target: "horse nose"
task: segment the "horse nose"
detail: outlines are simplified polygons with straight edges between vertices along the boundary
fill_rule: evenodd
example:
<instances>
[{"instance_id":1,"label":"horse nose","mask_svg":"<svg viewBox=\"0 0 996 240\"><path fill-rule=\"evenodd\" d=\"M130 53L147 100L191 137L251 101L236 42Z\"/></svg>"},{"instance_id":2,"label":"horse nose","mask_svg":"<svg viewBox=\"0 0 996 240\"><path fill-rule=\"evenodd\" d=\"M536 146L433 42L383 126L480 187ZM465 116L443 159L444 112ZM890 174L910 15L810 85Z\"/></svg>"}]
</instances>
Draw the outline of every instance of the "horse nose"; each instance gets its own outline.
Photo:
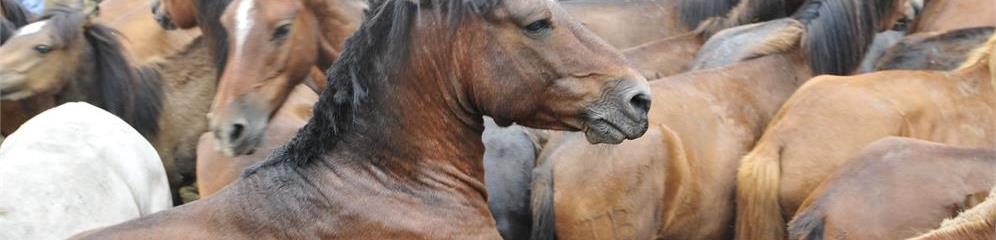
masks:
<instances>
[{"instance_id":1,"label":"horse nose","mask_svg":"<svg viewBox=\"0 0 996 240\"><path fill-rule=\"evenodd\" d=\"M629 102L630 105L636 113L642 116L646 116L650 108L651 102L651 98L649 94L641 91L638 91L630 97Z\"/></svg>"},{"instance_id":2,"label":"horse nose","mask_svg":"<svg viewBox=\"0 0 996 240\"><path fill-rule=\"evenodd\" d=\"M216 137L219 141L226 142L233 145L238 143L240 139L244 137L245 132L247 125L247 121L241 118L239 118L223 126L219 129L220 131L215 132Z\"/></svg>"},{"instance_id":3,"label":"horse nose","mask_svg":"<svg viewBox=\"0 0 996 240\"><path fill-rule=\"evenodd\" d=\"M235 123L230 128L230 134L229 138L233 140L240 138L245 127L245 124Z\"/></svg>"}]
</instances>

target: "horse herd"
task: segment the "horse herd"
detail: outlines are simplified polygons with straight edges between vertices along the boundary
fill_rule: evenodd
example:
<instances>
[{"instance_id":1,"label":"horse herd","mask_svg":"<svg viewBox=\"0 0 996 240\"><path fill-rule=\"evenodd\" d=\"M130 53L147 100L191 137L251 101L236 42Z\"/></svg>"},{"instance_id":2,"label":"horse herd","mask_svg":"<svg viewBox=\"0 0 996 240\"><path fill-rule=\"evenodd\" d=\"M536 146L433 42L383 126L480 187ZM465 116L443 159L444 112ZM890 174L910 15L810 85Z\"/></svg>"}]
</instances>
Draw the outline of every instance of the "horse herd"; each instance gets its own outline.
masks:
<instances>
[{"instance_id":1,"label":"horse herd","mask_svg":"<svg viewBox=\"0 0 996 240\"><path fill-rule=\"evenodd\" d=\"M337 238L384 239L995 239L996 229L996 5L987 0L369 0L104 0L96 10L55 4L36 17L12 0L0 0L0 196L0 239L320 239Z\"/></svg>"}]
</instances>

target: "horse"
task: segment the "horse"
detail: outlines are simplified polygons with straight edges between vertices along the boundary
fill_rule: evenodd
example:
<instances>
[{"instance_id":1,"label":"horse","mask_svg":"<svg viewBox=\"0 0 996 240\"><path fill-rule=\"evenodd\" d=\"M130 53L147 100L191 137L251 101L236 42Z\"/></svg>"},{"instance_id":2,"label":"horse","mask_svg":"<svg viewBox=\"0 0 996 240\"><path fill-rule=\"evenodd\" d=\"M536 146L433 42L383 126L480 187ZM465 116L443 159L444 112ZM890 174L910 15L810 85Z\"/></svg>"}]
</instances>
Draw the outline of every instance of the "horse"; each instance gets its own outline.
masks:
<instances>
[{"instance_id":1,"label":"horse","mask_svg":"<svg viewBox=\"0 0 996 240\"><path fill-rule=\"evenodd\" d=\"M646 80L624 62L622 55L574 21L555 2L540 0L493 0L416 2L400 0L373 1L357 32L346 40L340 57L327 73L329 87L323 91L307 125L288 143L273 153L266 161L247 170L240 179L210 197L168 211L79 235L75 239L122 239L153 235L168 238L464 238L499 238L486 204L481 157L485 149L479 140L483 130L483 116L491 116L500 127L514 123L533 128L585 131L588 142L614 144L639 137L647 130L646 112L652 104Z\"/></svg>"},{"instance_id":2,"label":"horse","mask_svg":"<svg viewBox=\"0 0 996 240\"><path fill-rule=\"evenodd\" d=\"M781 239L784 234L785 219L792 216L810 193L829 175L851 159L866 145L880 138L891 136L907 137L949 144L972 146L993 146L996 142L992 136L996 135L996 104L993 100L996 91L989 68L989 53L996 41L994 37L961 67L951 72L889 71L871 73L852 77L823 76L812 79L788 100L769 125L752 151L744 157L737 175L737 224L745 229L739 239Z\"/></svg>"},{"instance_id":3,"label":"horse","mask_svg":"<svg viewBox=\"0 0 996 240\"><path fill-rule=\"evenodd\" d=\"M996 188L990 192L989 197L982 203L960 214L955 219L946 220L942 223L941 227L928 233L922 235L910 240L986 240L996 238L996 206Z\"/></svg>"},{"instance_id":4,"label":"horse","mask_svg":"<svg viewBox=\"0 0 996 240\"><path fill-rule=\"evenodd\" d=\"M38 115L23 125L21 129L10 136L0 148L0 179L0 194L4 195L0 203L0 239L64 239L82 230L115 224L171 208L172 203L165 173L154 148L134 129L115 115L88 104L73 102L50 109Z\"/></svg>"},{"instance_id":5,"label":"horse","mask_svg":"<svg viewBox=\"0 0 996 240\"><path fill-rule=\"evenodd\" d=\"M728 65L684 73L652 81L653 101L670 103L652 107L650 114L651 127L645 137L616 146L591 146L575 133L552 139L545 146L534 172L533 195L534 232L533 239L548 239L552 238L577 239L612 237L603 235L592 236L593 232L615 234L619 238L712 239L730 238L734 230L730 227L734 218L733 189L738 161L752 146L778 108L801 84L816 74L838 73L857 67L862 58L846 55L852 51L865 48L880 25L888 26L892 18L883 15L899 5L898 1L863 6L870 12L882 12L882 17L863 19L853 15L846 18L834 17L838 11L849 11L863 1L853 1L848 4L827 4L823 2L811 2L790 18L765 22L763 27L747 25L726 29L736 34L717 33L712 39L716 41L734 41L742 38L720 39L724 36L746 35L752 28L761 37L744 39L762 39L740 47L744 52L736 55L753 56ZM614 164L609 167L590 164L610 159ZM826 48L839 50L827 55L816 55ZM778 31L756 30L782 28ZM868 40L860 43L851 39ZM847 66L828 66L837 63ZM836 42L832 39L850 39Z\"/></svg>"},{"instance_id":6,"label":"horse","mask_svg":"<svg viewBox=\"0 0 996 240\"><path fill-rule=\"evenodd\" d=\"M68 101L86 101L119 116L138 130L157 148L174 189L178 188L193 175L193 161L197 138L207 129L207 119L205 118L215 86L205 48L198 40L176 55L168 56L164 60L136 66L129 62L113 30L101 24L91 23L79 10L63 7L53 7L41 20L20 29L15 36L0 48L0 87L3 93L2 100L41 99L36 102L20 102L35 111L43 110ZM2 123L5 129L15 129L22 123L6 118ZM18 115L31 116L32 112ZM34 105L40 102L46 105Z\"/></svg>"},{"instance_id":7,"label":"horse","mask_svg":"<svg viewBox=\"0 0 996 240\"><path fill-rule=\"evenodd\" d=\"M925 2L922 13L920 14L911 27L910 32L914 33L923 32L941 32L973 27L996 26L996 6L990 0L930 0Z\"/></svg>"},{"instance_id":8,"label":"horse","mask_svg":"<svg viewBox=\"0 0 996 240\"><path fill-rule=\"evenodd\" d=\"M264 131L270 118L284 101L293 87L303 82L309 75L313 66L325 70L340 53L343 39L357 28L364 3L348 0L257 1L251 0L234 0L225 11L221 20L230 38L227 63L221 76L210 114L210 127L222 152L231 157L250 153L261 144ZM316 91L324 87L317 86Z\"/></svg>"},{"instance_id":9,"label":"horse","mask_svg":"<svg viewBox=\"0 0 996 240\"><path fill-rule=\"evenodd\" d=\"M887 50L874 66L877 71L905 69L910 70L929 70L948 71L953 70L963 63L971 51L985 43L988 38L994 33L994 27L977 27L973 28L958 29L945 32L925 32L912 34L905 37L894 46Z\"/></svg>"},{"instance_id":10,"label":"horse","mask_svg":"<svg viewBox=\"0 0 996 240\"><path fill-rule=\"evenodd\" d=\"M876 141L866 147L856 157L824 180L803 203L788 226L789 239L904 239L916 236L937 226L942 220L955 216L958 212L973 207L966 204L975 193L988 193L996 184L996 150L985 148L975 148L947 145L906 138L888 137Z\"/></svg>"},{"instance_id":11,"label":"horse","mask_svg":"<svg viewBox=\"0 0 996 240\"><path fill-rule=\"evenodd\" d=\"M319 96L309 87L302 85L297 85L270 121L263 135L263 141L260 145L260 150L250 154L233 157L225 156L219 149L213 133L207 132L203 133L197 143L197 161L196 174L198 194L201 198L208 197L239 178L242 172L249 167L265 160L268 155L279 147L288 142L294 135L312 116L312 108Z\"/></svg>"}]
</instances>

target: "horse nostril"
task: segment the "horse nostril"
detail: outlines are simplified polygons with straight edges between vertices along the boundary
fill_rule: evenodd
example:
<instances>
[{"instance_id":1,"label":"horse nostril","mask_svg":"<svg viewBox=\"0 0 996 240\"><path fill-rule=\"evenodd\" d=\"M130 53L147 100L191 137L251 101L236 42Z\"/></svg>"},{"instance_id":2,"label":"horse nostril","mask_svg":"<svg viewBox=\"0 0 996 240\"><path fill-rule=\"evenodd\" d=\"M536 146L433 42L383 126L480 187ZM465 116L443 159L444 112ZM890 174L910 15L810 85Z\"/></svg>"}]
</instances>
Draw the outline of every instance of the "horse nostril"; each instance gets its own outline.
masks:
<instances>
[{"instance_id":1,"label":"horse nostril","mask_svg":"<svg viewBox=\"0 0 996 240\"><path fill-rule=\"evenodd\" d=\"M630 105L641 114L646 114L649 110L651 103L651 99L649 95L644 93L638 93L632 97L629 101Z\"/></svg>"},{"instance_id":2,"label":"horse nostril","mask_svg":"<svg viewBox=\"0 0 996 240\"><path fill-rule=\"evenodd\" d=\"M239 139L237 138L241 137L243 131L245 127L244 125L239 123L236 123L232 125L231 130L229 134L229 138L232 140Z\"/></svg>"}]
</instances>

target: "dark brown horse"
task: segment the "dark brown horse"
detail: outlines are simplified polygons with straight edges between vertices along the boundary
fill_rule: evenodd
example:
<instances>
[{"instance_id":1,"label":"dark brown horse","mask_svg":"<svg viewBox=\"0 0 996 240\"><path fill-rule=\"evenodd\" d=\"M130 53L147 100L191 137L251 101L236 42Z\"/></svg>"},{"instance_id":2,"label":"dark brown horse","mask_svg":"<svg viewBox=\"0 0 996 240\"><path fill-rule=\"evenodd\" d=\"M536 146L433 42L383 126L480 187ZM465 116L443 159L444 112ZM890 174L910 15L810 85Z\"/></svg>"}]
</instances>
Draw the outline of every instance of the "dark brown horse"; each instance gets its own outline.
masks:
<instances>
[{"instance_id":1,"label":"dark brown horse","mask_svg":"<svg viewBox=\"0 0 996 240\"><path fill-rule=\"evenodd\" d=\"M499 238L494 222L486 207L481 158L484 148L479 140L483 129L482 115L492 116L499 125L517 123L531 127L583 131L591 143L618 143L641 136L647 127L646 112L651 103L646 81L626 64L621 55L570 18L555 2L541 0L409 1L372 1L361 28L345 43L341 56L329 71L329 85L314 108L314 116L291 142L275 152L267 161L247 171L241 179L211 197L169 211L77 236L84 239L127 239L154 236L166 238L401 238L424 239L453 238Z\"/></svg>"},{"instance_id":2,"label":"dark brown horse","mask_svg":"<svg viewBox=\"0 0 996 240\"><path fill-rule=\"evenodd\" d=\"M853 160L828 177L805 201L788 226L789 239L904 239L916 236L936 227L946 218L950 218L971 207L965 204L975 195L985 196L996 184L996 150L945 145L915 139L890 137L879 140L869 145Z\"/></svg>"},{"instance_id":3,"label":"dark brown horse","mask_svg":"<svg viewBox=\"0 0 996 240\"><path fill-rule=\"evenodd\" d=\"M945 32L925 32L913 34L905 37L885 52L875 65L876 70L897 70L901 69L914 70L935 70L946 71L953 70L963 63L971 51L985 43L994 31L994 27L978 27L974 28L958 29Z\"/></svg>"},{"instance_id":4,"label":"dark brown horse","mask_svg":"<svg viewBox=\"0 0 996 240\"><path fill-rule=\"evenodd\" d=\"M793 17L761 23L768 26L743 26L727 29L737 34L716 34L711 41L735 41L740 38L723 40L722 36L749 36L748 29L761 29L756 36L743 39L760 39L741 46L737 56L751 56L728 65L676 75L653 81L651 85L655 102L666 102L668 105L655 105L650 112L651 129L644 138L616 146L590 146L577 133L549 141L541 157L533 185L534 239L550 239L554 236L566 239L632 238L637 239L725 239L733 234L735 172L741 157L749 151L781 104L804 82L816 74L845 72L856 67L862 57L849 55L866 47L879 26L889 26L893 18L886 16L900 5L898 1L862 6L863 11L883 13L880 17L865 19L855 15L840 18L839 11L847 11L865 1L852 1L847 4L834 3L833 8L821 7L822 2L812 2ZM595 165L604 161L613 162L611 166ZM821 49L837 49L828 54ZM859 43L853 39L867 40Z\"/></svg>"}]
</instances>

